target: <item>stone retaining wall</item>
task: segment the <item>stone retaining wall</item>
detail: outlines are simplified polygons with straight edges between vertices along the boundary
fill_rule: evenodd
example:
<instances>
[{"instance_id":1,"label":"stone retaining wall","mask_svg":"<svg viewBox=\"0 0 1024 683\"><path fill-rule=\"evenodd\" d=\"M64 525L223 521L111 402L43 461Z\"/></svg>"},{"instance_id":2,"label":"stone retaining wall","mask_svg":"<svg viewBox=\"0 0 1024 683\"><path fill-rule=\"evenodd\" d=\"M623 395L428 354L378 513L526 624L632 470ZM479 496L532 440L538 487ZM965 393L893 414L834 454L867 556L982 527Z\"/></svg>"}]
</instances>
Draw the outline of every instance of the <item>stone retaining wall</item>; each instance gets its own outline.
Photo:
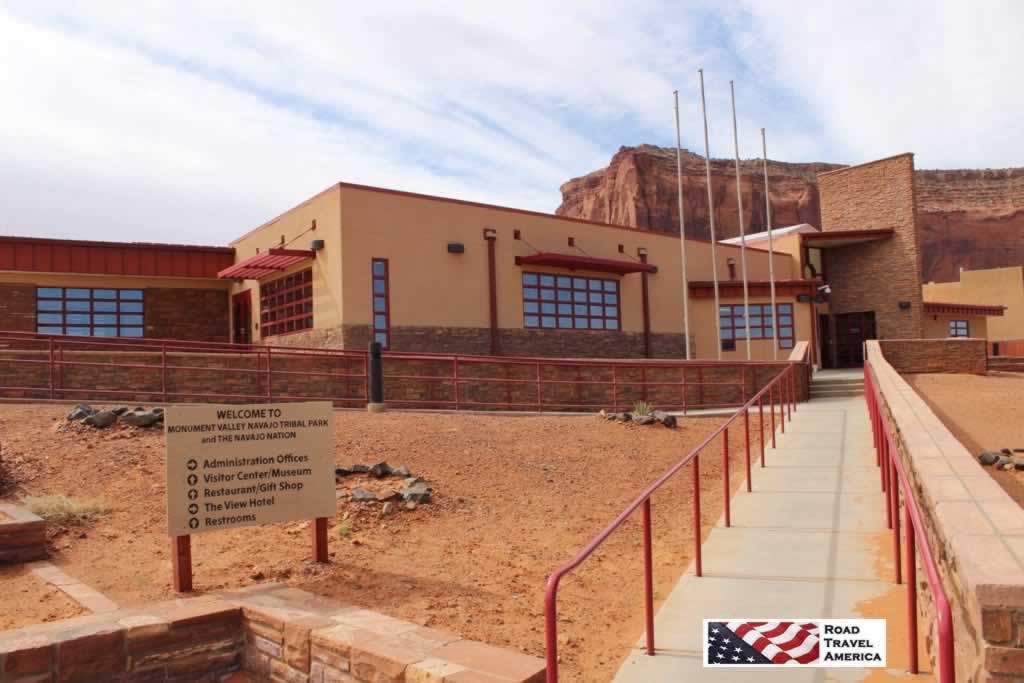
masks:
<instances>
[{"instance_id":1,"label":"stone retaining wall","mask_svg":"<svg viewBox=\"0 0 1024 683\"><path fill-rule=\"evenodd\" d=\"M0 564L9 563L22 563L45 558L48 554L46 542L46 522L38 516L19 506L7 503L0 503Z\"/></svg>"},{"instance_id":2,"label":"stone retaining wall","mask_svg":"<svg viewBox=\"0 0 1024 683\"><path fill-rule=\"evenodd\" d=\"M882 406L894 427L896 450L914 490L931 548L952 607L955 645L956 681L1024 681L1024 511L985 471L900 375L888 359L887 342L868 341L866 350L882 395ZM917 575L920 627L933 662L937 643L934 606L921 561Z\"/></svg>"},{"instance_id":3,"label":"stone retaining wall","mask_svg":"<svg viewBox=\"0 0 1024 683\"><path fill-rule=\"evenodd\" d=\"M265 584L198 598L172 600L143 607L49 623L0 633L0 679L1 683L36 681L120 681L126 683L149 681L221 681L233 671L246 671L252 681L283 681L298 683L362 682L369 683L430 683L442 681L538 683L544 679L544 661L351 606L277 584Z\"/></svg>"},{"instance_id":4,"label":"stone retaining wall","mask_svg":"<svg viewBox=\"0 0 1024 683\"><path fill-rule=\"evenodd\" d=\"M886 360L898 372L906 374L917 373L950 373L985 374L987 367L986 343L984 339L949 339L907 339L878 341Z\"/></svg>"}]
</instances>

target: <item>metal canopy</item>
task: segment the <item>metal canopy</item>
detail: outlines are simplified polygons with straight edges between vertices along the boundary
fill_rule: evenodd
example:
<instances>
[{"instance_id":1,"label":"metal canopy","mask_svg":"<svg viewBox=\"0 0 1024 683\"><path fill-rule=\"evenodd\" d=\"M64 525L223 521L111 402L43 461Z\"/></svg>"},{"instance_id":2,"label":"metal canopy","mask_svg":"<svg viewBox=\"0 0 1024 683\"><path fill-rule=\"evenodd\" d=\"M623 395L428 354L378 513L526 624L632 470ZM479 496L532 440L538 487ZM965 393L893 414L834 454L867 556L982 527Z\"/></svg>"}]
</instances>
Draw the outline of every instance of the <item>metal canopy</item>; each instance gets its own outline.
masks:
<instances>
[{"instance_id":1,"label":"metal canopy","mask_svg":"<svg viewBox=\"0 0 1024 683\"><path fill-rule=\"evenodd\" d=\"M315 252L310 250L300 250L277 248L273 248L264 253L258 254L222 270L218 274L219 279L259 279L275 273L283 271L301 262L315 257Z\"/></svg>"},{"instance_id":2,"label":"metal canopy","mask_svg":"<svg viewBox=\"0 0 1024 683\"><path fill-rule=\"evenodd\" d=\"M527 256L518 256L515 260L516 264L521 266L526 265L546 266L574 270L583 270L623 275L631 273L656 273L658 269L654 265L636 261L630 261L600 258L573 254L563 254L548 252L541 252Z\"/></svg>"},{"instance_id":3,"label":"metal canopy","mask_svg":"<svg viewBox=\"0 0 1024 683\"><path fill-rule=\"evenodd\" d=\"M823 249L842 247L887 239L894 234L894 228L882 228L878 229L844 230L835 230L811 233L800 233L801 242L806 246Z\"/></svg>"}]
</instances>

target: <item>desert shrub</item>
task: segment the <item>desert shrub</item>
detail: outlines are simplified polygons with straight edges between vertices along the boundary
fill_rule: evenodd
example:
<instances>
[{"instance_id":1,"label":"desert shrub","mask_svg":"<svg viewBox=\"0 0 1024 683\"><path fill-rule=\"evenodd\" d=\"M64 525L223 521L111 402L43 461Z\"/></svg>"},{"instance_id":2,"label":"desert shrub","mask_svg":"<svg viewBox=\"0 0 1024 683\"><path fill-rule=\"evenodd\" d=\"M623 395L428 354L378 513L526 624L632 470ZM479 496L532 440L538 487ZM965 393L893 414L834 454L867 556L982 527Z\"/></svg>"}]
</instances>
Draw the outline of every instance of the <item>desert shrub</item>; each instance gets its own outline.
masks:
<instances>
[{"instance_id":1,"label":"desert shrub","mask_svg":"<svg viewBox=\"0 0 1024 683\"><path fill-rule=\"evenodd\" d=\"M80 526L88 524L109 513L109 507L101 501L95 500L80 500L62 495L28 496L24 502L30 511L49 522L63 526Z\"/></svg>"},{"instance_id":2,"label":"desert shrub","mask_svg":"<svg viewBox=\"0 0 1024 683\"><path fill-rule=\"evenodd\" d=\"M634 405L632 413L638 416L645 416L649 415L653 412L653 408L648 402L644 401L636 401Z\"/></svg>"}]
</instances>

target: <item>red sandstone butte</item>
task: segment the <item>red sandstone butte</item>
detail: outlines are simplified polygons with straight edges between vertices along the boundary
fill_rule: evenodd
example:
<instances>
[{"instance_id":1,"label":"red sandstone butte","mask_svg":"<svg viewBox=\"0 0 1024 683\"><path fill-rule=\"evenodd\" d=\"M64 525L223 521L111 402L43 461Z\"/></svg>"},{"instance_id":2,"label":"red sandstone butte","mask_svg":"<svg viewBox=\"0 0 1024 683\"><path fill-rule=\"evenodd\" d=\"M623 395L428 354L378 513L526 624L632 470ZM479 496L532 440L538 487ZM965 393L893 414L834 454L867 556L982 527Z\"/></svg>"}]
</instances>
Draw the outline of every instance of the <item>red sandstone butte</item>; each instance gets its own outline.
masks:
<instances>
[{"instance_id":1,"label":"red sandstone butte","mask_svg":"<svg viewBox=\"0 0 1024 683\"><path fill-rule=\"evenodd\" d=\"M1017 265L1024 260L1024 168L974 170L919 170L915 172L918 224L921 231L922 276L925 281L950 281L958 279L958 268L975 269ZM667 232L678 232L678 221L675 149L647 145L620 148L607 167L562 184L562 201L556 214ZM773 223L776 227L804 223L821 226L817 174L843 166L829 163L791 163L769 160L769 178ZM703 157L683 150L684 198L688 236L702 238L709 237L706 184ZM736 190L733 160L712 159L712 193L719 238L737 237L739 231L735 196ZM765 230L763 174L760 160L741 161L745 224L749 233Z\"/></svg>"}]
</instances>

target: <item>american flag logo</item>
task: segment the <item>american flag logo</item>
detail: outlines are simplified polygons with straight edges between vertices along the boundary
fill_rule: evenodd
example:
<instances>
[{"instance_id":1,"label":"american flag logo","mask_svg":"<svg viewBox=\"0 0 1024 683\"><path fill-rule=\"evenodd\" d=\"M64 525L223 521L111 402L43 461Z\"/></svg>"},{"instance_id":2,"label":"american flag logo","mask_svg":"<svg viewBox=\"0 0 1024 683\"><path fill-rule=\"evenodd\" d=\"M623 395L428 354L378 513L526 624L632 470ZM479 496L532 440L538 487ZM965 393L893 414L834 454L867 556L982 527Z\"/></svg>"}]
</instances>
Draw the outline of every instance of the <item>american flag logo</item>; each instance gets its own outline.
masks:
<instances>
[{"instance_id":1,"label":"american flag logo","mask_svg":"<svg viewBox=\"0 0 1024 683\"><path fill-rule=\"evenodd\" d=\"M807 665L817 663L819 658L819 625L813 622L769 621L737 621L717 622L707 622L706 633L706 662L707 666L740 665Z\"/></svg>"}]
</instances>

